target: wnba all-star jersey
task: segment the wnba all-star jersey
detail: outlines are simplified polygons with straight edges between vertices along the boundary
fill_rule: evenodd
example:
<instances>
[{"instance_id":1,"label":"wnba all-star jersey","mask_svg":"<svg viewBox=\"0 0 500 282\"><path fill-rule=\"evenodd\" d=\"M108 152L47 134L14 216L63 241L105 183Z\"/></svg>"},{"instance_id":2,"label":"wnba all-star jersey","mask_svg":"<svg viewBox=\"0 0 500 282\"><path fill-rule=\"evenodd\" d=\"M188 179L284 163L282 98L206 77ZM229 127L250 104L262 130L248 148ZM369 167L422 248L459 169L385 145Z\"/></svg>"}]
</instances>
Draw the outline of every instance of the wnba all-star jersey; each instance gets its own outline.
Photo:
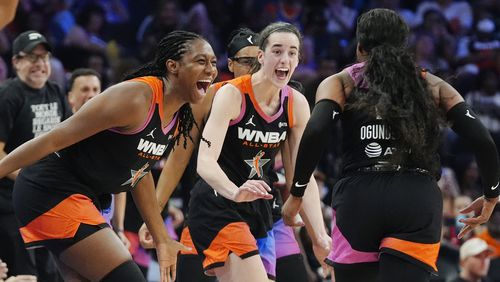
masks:
<instances>
[{"instance_id":1,"label":"wnba all-star jersey","mask_svg":"<svg viewBox=\"0 0 500 282\"><path fill-rule=\"evenodd\" d=\"M111 193L116 193L134 188L141 178L145 176L156 162L171 149L170 142L176 131L178 122L177 113L169 124L162 128L161 116L163 116L163 82L160 78L148 76L136 78L131 80L148 84L153 91L153 97L147 118L142 127L132 133L124 133L114 129L104 130L58 153L60 157L71 165L74 171L82 181L88 185L96 194Z\"/></svg>"},{"instance_id":2,"label":"wnba all-star jersey","mask_svg":"<svg viewBox=\"0 0 500 282\"><path fill-rule=\"evenodd\" d=\"M230 122L218 162L223 170L232 182L239 186L249 179L261 179L267 182L271 187L272 183L269 174L271 173L274 157L289 134L289 130L293 125L293 94L291 88L287 86L280 90L280 108L274 115L269 116L262 111L255 99L251 83L251 75L247 75L228 81L239 89L242 94L242 103L240 115L234 120Z\"/></svg>"},{"instance_id":3,"label":"wnba all-star jersey","mask_svg":"<svg viewBox=\"0 0 500 282\"><path fill-rule=\"evenodd\" d=\"M359 110L353 110L347 107L342 116L343 146L343 159L344 163L343 167L343 171L351 171L363 167L378 164L387 164L390 160L393 154L398 150L405 150L402 148L398 148L397 142L391 134L390 128L386 125L382 117L376 114L374 116ZM364 63L359 63L349 67L346 69L355 83L355 89L347 99L346 104L350 104L355 103L357 98L367 92L367 84L363 79ZM416 167L425 168L416 164L404 164L408 167ZM422 69L422 77L425 77L425 71Z\"/></svg>"}]
</instances>

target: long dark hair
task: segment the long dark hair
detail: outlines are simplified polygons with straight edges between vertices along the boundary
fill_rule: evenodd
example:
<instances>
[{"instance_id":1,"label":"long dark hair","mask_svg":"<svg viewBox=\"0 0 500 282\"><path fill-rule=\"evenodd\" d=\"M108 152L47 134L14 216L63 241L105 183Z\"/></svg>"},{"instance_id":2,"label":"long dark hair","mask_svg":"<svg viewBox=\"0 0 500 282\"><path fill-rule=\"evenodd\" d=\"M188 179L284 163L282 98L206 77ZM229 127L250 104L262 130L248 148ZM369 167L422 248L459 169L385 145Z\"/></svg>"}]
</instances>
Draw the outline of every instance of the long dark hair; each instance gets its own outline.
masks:
<instances>
[{"instance_id":1,"label":"long dark hair","mask_svg":"<svg viewBox=\"0 0 500 282\"><path fill-rule=\"evenodd\" d=\"M433 170L437 169L434 157L439 143L439 126L442 120L434 100L420 69L416 67L414 59L407 49L407 41L409 28L400 16L392 10L384 9L373 9L363 14L358 20L356 34L360 49L368 53L368 59L365 66L364 79L368 85L367 93L363 93L350 107L367 111L371 114L381 116L389 127L393 136L399 143L401 150L394 154L392 161L411 166L418 165Z\"/></svg>"},{"instance_id":2,"label":"long dark hair","mask_svg":"<svg viewBox=\"0 0 500 282\"><path fill-rule=\"evenodd\" d=\"M178 62L190 48L192 42L198 39L204 40L204 38L195 33L184 31L174 31L167 34L159 43L156 49L155 56L153 60L145 64L136 70L125 76L124 81L138 77L147 76L155 76L161 79L165 78L169 82L168 74L165 62L170 59ZM193 140L189 133L192 129L194 124L199 129L198 125L195 120L189 103L186 103L179 109L178 114L179 122L178 129L179 133L174 138L173 142L179 143L181 135L184 137L184 149L187 145L187 139ZM210 147L210 142L201 136L201 139L207 143Z\"/></svg>"}]
</instances>

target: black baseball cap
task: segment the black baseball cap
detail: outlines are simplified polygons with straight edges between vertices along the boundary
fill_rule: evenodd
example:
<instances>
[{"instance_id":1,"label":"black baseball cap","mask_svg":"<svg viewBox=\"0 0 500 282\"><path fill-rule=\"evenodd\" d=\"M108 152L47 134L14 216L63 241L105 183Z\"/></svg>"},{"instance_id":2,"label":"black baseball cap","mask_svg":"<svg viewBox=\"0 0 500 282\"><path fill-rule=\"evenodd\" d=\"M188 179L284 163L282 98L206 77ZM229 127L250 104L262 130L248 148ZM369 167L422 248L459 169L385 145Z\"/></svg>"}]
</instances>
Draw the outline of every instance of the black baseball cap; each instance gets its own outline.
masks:
<instances>
[{"instance_id":1,"label":"black baseball cap","mask_svg":"<svg viewBox=\"0 0 500 282\"><path fill-rule=\"evenodd\" d=\"M254 32L247 28L241 28L236 30L232 33L230 37L230 41L227 47L228 58L234 57L237 52L245 47L250 46L257 46L257 38L258 34Z\"/></svg>"},{"instance_id":2,"label":"black baseball cap","mask_svg":"<svg viewBox=\"0 0 500 282\"><path fill-rule=\"evenodd\" d=\"M13 55L18 55L20 52L29 53L39 44L44 45L47 50L51 52L51 47L43 35L36 31L30 30L31 31L26 31L22 33L16 37L13 43Z\"/></svg>"}]
</instances>

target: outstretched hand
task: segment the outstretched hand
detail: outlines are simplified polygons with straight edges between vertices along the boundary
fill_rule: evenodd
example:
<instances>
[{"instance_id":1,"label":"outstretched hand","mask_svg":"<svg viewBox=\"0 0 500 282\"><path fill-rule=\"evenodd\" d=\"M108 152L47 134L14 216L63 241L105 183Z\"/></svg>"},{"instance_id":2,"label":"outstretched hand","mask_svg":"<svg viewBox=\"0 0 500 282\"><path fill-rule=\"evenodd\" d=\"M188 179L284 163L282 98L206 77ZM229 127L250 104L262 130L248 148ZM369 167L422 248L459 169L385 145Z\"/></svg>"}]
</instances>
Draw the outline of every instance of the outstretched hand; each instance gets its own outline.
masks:
<instances>
[{"instance_id":1,"label":"outstretched hand","mask_svg":"<svg viewBox=\"0 0 500 282\"><path fill-rule=\"evenodd\" d=\"M156 245L156 249L160 271L160 282L170 282L175 281L176 277L176 268L177 256L180 251L190 251L191 249L176 241L172 240L168 240L168 241L164 243L160 243Z\"/></svg>"},{"instance_id":2,"label":"outstretched hand","mask_svg":"<svg viewBox=\"0 0 500 282\"><path fill-rule=\"evenodd\" d=\"M498 202L498 197L494 198L486 198L483 196L478 198L466 207L459 212L465 214L472 212L474 212L474 216L469 218L461 219L458 221L465 224L457 236L459 240L476 227L488 221L495 207Z\"/></svg>"},{"instance_id":3,"label":"outstretched hand","mask_svg":"<svg viewBox=\"0 0 500 282\"><path fill-rule=\"evenodd\" d=\"M274 197L268 193L272 190L267 183L261 180L247 180L244 184L240 186L233 196L233 201L238 202L250 202L259 199L271 199Z\"/></svg>"}]
</instances>

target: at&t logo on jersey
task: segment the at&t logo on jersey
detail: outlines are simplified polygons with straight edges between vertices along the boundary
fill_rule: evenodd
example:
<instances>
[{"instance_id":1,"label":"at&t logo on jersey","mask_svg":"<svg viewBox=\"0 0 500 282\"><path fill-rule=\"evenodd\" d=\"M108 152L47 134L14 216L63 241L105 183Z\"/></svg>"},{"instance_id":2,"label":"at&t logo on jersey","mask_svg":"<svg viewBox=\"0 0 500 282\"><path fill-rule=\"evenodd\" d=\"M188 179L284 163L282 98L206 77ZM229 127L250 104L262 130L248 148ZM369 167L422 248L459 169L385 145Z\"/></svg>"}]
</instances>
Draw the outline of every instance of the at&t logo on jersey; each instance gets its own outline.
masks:
<instances>
[{"instance_id":1,"label":"at&t logo on jersey","mask_svg":"<svg viewBox=\"0 0 500 282\"><path fill-rule=\"evenodd\" d=\"M238 127L238 138L243 141L243 145L251 147L255 147L270 148L278 147L280 143L286 139L287 131L279 132L265 132L258 130L249 129L240 127Z\"/></svg>"},{"instance_id":2,"label":"at&t logo on jersey","mask_svg":"<svg viewBox=\"0 0 500 282\"><path fill-rule=\"evenodd\" d=\"M365 147L365 151L366 155L370 158L378 157L382 155L384 156L388 155L392 155L395 149L391 147L388 147L384 150L383 150L381 145L375 142L372 142Z\"/></svg>"},{"instance_id":3,"label":"at&t logo on jersey","mask_svg":"<svg viewBox=\"0 0 500 282\"><path fill-rule=\"evenodd\" d=\"M372 140L378 142L371 142L365 147L364 151L367 157L372 158L389 155L393 155L394 148L389 146L385 148L381 144L388 145L382 140L389 140L393 138L389 129L386 125L380 124L370 124L361 126L360 131L360 140Z\"/></svg>"}]
</instances>

